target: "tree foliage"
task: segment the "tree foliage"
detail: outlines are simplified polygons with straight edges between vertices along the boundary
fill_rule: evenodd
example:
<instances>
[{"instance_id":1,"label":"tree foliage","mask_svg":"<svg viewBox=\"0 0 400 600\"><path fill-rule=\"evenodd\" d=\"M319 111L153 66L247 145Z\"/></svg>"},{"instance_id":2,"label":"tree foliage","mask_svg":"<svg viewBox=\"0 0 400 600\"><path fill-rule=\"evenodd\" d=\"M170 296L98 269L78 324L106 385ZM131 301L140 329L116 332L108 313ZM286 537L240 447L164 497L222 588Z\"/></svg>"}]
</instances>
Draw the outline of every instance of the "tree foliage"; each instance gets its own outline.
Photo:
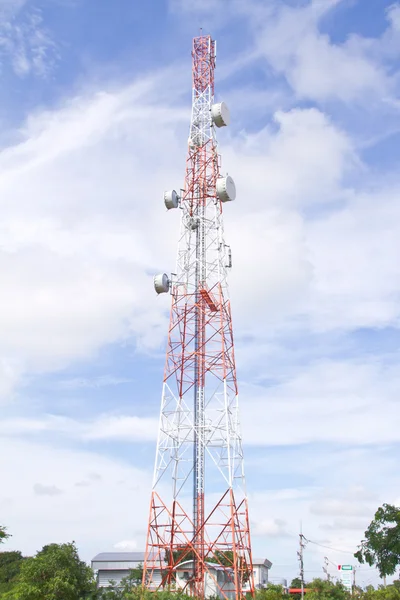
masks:
<instances>
[{"instance_id":1,"label":"tree foliage","mask_svg":"<svg viewBox=\"0 0 400 600\"><path fill-rule=\"evenodd\" d=\"M207 562L213 563L220 564L224 566L233 567L234 563L234 555L233 551L229 550L224 551L216 550L213 556L207 558Z\"/></svg>"},{"instance_id":2,"label":"tree foliage","mask_svg":"<svg viewBox=\"0 0 400 600\"><path fill-rule=\"evenodd\" d=\"M380 586L377 590L371 585L364 590L360 588L355 589L354 595L347 591L341 583L324 580L318 578L305 584L305 587L308 591L305 596L305 600L350 600L355 597L358 600L400 600L400 583L393 582L393 584L386 587ZM255 600L288 600L288 595L284 593L283 589L279 586L269 584L267 589L257 590L255 596ZM301 580L295 577L290 587L301 587Z\"/></svg>"},{"instance_id":3,"label":"tree foliage","mask_svg":"<svg viewBox=\"0 0 400 600\"><path fill-rule=\"evenodd\" d=\"M224 566L234 568L234 552L231 550L216 550L211 556L207 556L206 562L211 563L219 564ZM172 564L176 565L182 562L194 560L194 554L191 545L180 545L172 553ZM243 567L244 574L243 575L243 581L246 582L249 580L251 571L246 573L244 559L239 556L239 568ZM171 553L169 549L166 549L164 561L169 565L170 564ZM175 574L173 574L173 579L175 578Z\"/></svg>"},{"instance_id":4,"label":"tree foliage","mask_svg":"<svg viewBox=\"0 0 400 600\"><path fill-rule=\"evenodd\" d=\"M389 576L394 574L397 567L400 563L400 508L388 504L384 504L376 512L373 520L365 532L365 538L361 543L358 550L354 555L360 563L366 563L371 566L375 565L377 568L381 577Z\"/></svg>"},{"instance_id":5,"label":"tree foliage","mask_svg":"<svg viewBox=\"0 0 400 600\"><path fill-rule=\"evenodd\" d=\"M4 541L10 537L11 536L7 533L7 529L3 526L0 525L0 544L4 542Z\"/></svg>"},{"instance_id":6,"label":"tree foliage","mask_svg":"<svg viewBox=\"0 0 400 600\"><path fill-rule=\"evenodd\" d=\"M13 588L18 577L23 559L21 552L17 551L10 551L8 552L0 552L0 596Z\"/></svg>"},{"instance_id":7,"label":"tree foliage","mask_svg":"<svg viewBox=\"0 0 400 600\"><path fill-rule=\"evenodd\" d=\"M166 564L170 565L171 564L175 565L179 563L184 561L193 560L194 554L192 550L190 545L181 545L176 547L176 549L172 551L172 561L171 558L171 553L169 549L166 548L164 561L165 559Z\"/></svg>"},{"instance_id":8,"label":"tree foliage","mask_svg":"<svg viewBox=\"0 0 400 600\"><path fill-rule=\"evenodd\" d=\"M114 585L98 591L97 600L193 600L193 597L189 596L182 591L179 590L172 592L167 591L151 592L139 586L131 585L128 578L123 579L119 587Z\"/></svg>"},{"instance_id":9,"label":"tree foliage","mask_svg":"<svg viewBox=\"0 0 400 600\"><path fill-rule=\"evenodd\" d=\"M282 586L278 585L270 584L267 587L256 591L256 600L282 600L287 597Z\"/></svg>"},{"instance_id":10,"label":"tree foliage","mask_svg":"<svg viewBox=\"0 0 400 600\"><path fill-rule=\"evenodd\" d=\"M92 570L80 559L74 543L52 544L45 546L35 557L24 560L14 589L3 597L8 600L79 600L95 598L95 584Z\"/></svg>"},{"instance_id":11,"label":"tree foliage","mask_svg":"<svg viewBox=\"0 0 400 600\"><path fill-rule=\"evenodd\" d=\"M324 580L318 578L313 580L310 584L307 584L307 588L310 590L307 594L307 600L346 600L349 596L349 594L341 582L335 582Z\"/></svg>"},{"instance_id":12,"label":"tree foliage","mask_svg":"<svg viewBox=\"0 0 400 600\"><path fill-rule=\"evenodd\" d=\"M367 586L366 590L362 594L362 600L400 600L400 591L396 585L394 585L394 581L392 585L385 586L381 586L380 585L378 589L374 589L373 586Z\"/></svg>"}]
</instances>

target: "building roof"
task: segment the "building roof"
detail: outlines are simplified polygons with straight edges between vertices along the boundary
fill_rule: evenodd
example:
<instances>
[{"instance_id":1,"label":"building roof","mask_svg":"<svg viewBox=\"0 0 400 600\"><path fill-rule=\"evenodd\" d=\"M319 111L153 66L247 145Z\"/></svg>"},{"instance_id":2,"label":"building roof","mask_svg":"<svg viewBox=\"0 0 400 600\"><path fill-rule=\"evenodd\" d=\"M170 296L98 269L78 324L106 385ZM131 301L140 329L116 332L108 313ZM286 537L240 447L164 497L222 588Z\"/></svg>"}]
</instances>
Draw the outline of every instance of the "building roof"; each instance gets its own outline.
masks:
<instances>
[{"instance_id":1,"label":"building roof","mask_svg":"<svg viewBox=\"0 0 400 600\"><path fill-rule=\"evenodd\" d=\"M145 558L145 552L105 552L97 555L92 559L92 562L143 562Z\"/></svg>"},{"instance_id":2,"label":"building roof","mask_svg":"<svg viewBox=\"0 0 400 600\"><path fill-rule=\"evenodd\" d=\"M264 565L268 568L270 568L272 566L272 562L265 558L253 558L252 561L253 566L256 565Z\"/></svg>"},{"instance_id":3,"label":"building roof","mask_svg":"<svg viewBox=\"0 0 400 600\"><path fill-rule=\"evenodd\" d=\"M227 567L216 563L205 561L209 569L210 568L211 568L215 570L220 570L225 571L229 568ZM193 560L186 560L176 565L175 569L178 570L183 570L189 566L189 565L193 565ZM232 570L231 567L230 570Z\"/></svg>"},{"instance_id":4,"label":"building roof","mask_svg":"<svg viewBox=\"0 0 400 600\"><path fill-rule=\"evenodd\" d=\"M92 559L92 562L144 562L145 558L145 552L105 552L97 555ZM268 559L264 558L253 558L253 565L265 565L268 569L273 565Z\"/></svg>"}]
</instances>

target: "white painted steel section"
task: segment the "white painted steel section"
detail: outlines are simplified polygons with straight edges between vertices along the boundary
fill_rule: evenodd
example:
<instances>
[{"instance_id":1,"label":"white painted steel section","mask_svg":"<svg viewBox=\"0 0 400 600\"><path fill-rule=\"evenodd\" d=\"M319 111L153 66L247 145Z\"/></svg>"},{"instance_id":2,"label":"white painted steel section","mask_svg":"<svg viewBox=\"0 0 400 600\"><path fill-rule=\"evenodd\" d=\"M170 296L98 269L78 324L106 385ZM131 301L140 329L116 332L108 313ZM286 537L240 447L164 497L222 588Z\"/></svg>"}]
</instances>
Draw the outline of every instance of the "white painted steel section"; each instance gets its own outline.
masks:
<instances>
[{"instance_id":1,"label":"white painted steel section","mask_svg":"<svg viewBox=\"0 0 400 600\"><path fill-rule=\"evenodd\" d=\"M207 386L197 398L204 407L202 420L196 422L192 397L188 395L181 397L168 383L164 383L161 401L161 408L153 486L163 486L163 499L167 499L166 490L172 478L171 498L176 499L184 490L186 484L193 476L194 465L193 456L194 440L198 440L205 461L208 461L207 472L212 465L226 483L226 488L234 488L237 501L246 495L245 486L242 442L237 395L222 381L208 374ZM190 214L189 206L182 195L180 231L175 274L173 280L172 295L196 293L196 277L201 276L207 283L208 290L219 284L226 301L229 297L227 277L229 261L229 250L225 242L222 210L217 197L210 194L203 208L196 215ZM197 152L210 139L214 145L217 159L217 143L211 109L214 100L211 89L207 89L197 97L193 89L192 113L189 142L193 152ZM217 192L223 202L234 199L236 194L235 186L231 176L216 180ZM234 363L233 348L228 351L228 359ZM204 489L204 480L198 486ZM204 471L198 475L203 478Z\"/></svg>"}]
</instances>

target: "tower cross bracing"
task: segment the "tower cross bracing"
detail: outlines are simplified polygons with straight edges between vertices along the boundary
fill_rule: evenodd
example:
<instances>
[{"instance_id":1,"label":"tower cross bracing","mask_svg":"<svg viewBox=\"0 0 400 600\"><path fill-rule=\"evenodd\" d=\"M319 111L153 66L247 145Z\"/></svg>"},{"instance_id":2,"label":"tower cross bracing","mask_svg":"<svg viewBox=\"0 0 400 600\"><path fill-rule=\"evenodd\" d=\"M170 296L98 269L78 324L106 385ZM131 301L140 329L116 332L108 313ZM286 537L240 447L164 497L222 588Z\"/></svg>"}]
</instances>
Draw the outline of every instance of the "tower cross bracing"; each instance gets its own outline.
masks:
<instances>
[{"instance_id":1,"label":"tower cross bracing","mask_svg":"<svg viewBox=\"0 0 400 600\"><path fill-rule=\"evenodd\" d=\"M231 252L225 241L223 222L223 206L235 198L236 192L232 177L221 175L221 162L217 147L216 129L229 123L229 113L225 103L214 103L214 76L216 60L216 43L209 35L194 38L192 51L193 67L192 111L184 187L179 194L175 190L165 193L164 199L167 209L180 208L181 218L176 270L174 276L160 275L155 277L156 292L170 292L172 298L155 465L149 516L143 583L151 590L166 588L181 590L200 598L217 593L221 598L237 599L254 590L248 510L245 482L231 311L228 289L227 274L232 265Z\"/></svg>"}]
</instances>

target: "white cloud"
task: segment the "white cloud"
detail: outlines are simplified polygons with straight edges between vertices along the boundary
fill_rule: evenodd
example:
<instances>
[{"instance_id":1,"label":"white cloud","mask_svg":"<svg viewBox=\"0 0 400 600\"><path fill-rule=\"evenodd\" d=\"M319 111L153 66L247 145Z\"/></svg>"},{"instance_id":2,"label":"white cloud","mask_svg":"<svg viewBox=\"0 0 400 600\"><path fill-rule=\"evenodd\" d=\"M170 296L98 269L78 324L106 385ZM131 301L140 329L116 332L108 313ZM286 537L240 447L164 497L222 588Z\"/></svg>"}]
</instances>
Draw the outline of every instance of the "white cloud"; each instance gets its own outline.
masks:
<instances>
[{"instance_id":1,"label":"white cloud","mask_svg":"<svg viewBox=\"0 0 400 600\"><path fill-rule=\"evenodd\" d=\"M399 443L400 439L398 424L399 418L397 395L399 380L397 365L389 366L377 363L375 359L365 363L358 363L354 360L338 361L319 361L307 367L303 366L291 377L286 374L283 381L265 388L253 385L242 386L242 418L244 437L250 444L282 445L299 444L313 442L329 442L353 444L363 444L367 439L369 444Z\"/></svg>"},{"instance_id":2,"label":"white cloud","mask_svg":"<svg viewBox=\"0 0 400 600\"><path fill-rule=\"evenodd\" d=\"M153 441L156 439L158 424L158 419L133 417L102 417L89 426L88 430L84 433L84 438L89 440L104 439L113 439L138 440L149 440Z\"/></svg>"},{"instance_id":3,"label":"white cloud","mask_svg":"<svg viewBox=\"0 0 400 600\"><path fill-rule=\"evenodd\" d=\"M0 0L0 12L1 12L3 16L9 16L13 14L16 14L26 2L28 0Z\"/></svg>"},{"instance_id":4,"label":"white cloud","mask_svg":"<svg viewBox=\"0 0 400 600\"><path fill-rule=\"evenodd\" d=\"M273 563L270 577L285 577L290 579L298 575L298 564L296 554L299 543L300 523L306 539L311 541L306 545L304 557L307 581L321 574L325 555L335 564L354 563L353 555L377 507L385 501L393 502L397 492L397 485L391 474L397 461L388 465L386 457L372 448L360 453L343 448L320 446L301 449L295 447L292 453L285 451L265 454L262 470L252 471L248 479L257 489L252 489L249 497L254 553L268 557ZM357 573L359 583L364 586L370 579L376 586L378 579L376 571L365 567ZM285 521L284 535L273 536L275 521ZM276 481L277 473L281 476L276 488L262 490L262 486L271 486L271 477ZM267 524L265 535L257 535L258 524L265 520ZM285 489L285 485L293 478L299 482L296 489ZM357 513L357 506L361 507L362 513ZM371 489L375 489L375 496L371 496ZM313 485L310 480L316 481L319 485ZM320 504L321 510L314 511Z\"/></svg>"},{"instance_id":5,"label":"white cloud","mask_svg":"<svg viewBox=\"0 0 400 600\"><path fill-rule=\"evenodd\" d=\"M134 551L138 549L138 545L136 541L134 540L124 540L114 544L114 548L119 551L127 552Z\"/></svg>"},{"instance_id":6,"label":"white cloud","mask_svg":"<svg viewBox=\"0 0 400 600\"><path fill-rule=\"evenodd\" d=\"M44 25L41 10L24 9L25 1L17 1L15 2L4 1L0 6L0 13L2 17L0 25L0 64L10 62L15 74L21 78L29 74L34 74L40 77L46 77L53 69L58 58L57 47L49 32Z\"/></svg>"},{"instance_id":7,"label":"white cloud","mask_svg":"<svg viewBox=\"0 0 400 600\"><path fill-rule=\"evenodd\" d=\"M2 420L0 424L0 434L6 437L43 435L44 433L62 435L74 439L84 441L107 440L123 440L132 442L155 441L157 433L158 419L154 418L143 418L132 416L101 415L93 420L81 421L61 416L48 415L41 418L11 418Z\"/></svg>"},{"instance_id":8,"label":"white cloud","mask_svg":"<svg viewBox=\"0 0 400 600\"><path fill-rule=\"evenodd\" d=\"M165 334L167 303L154 296L150 273L168 265L173 268L177 218L163 212L160 190L180 178L176 129L182 118L182 111L151 102L162 81L165 85L168 72L115 92L97 94L74 101L58 111L38 115L26 122L25 140L0 155L0 184L3 214L0 262L5 283L0 320L3 334L0 346L6 365L16 363L20 371L49 371L94 354L102 345L134 336L141 343L156 346ZM240 142L233 138L233 151L222 152L238 182L239 200L226 210L227 240L233 244L234 267L231 278L236 330L256 332L259 340L285 319L301 319L317 331L397 322L397 310L393 295L399 287L397 268L391 259L397 251L394 193L385 199L345 193L341 183L346 170L357 164L350 139L319 111L312 109L277 113L278 131L266 128ZM287 409L298 411L290 402L301 395L308 403L310 390L317 398L314 418L326 419L326 407L320 401L328 384L334 402L343 403L343 389L352 390L353 398L364 392L365 381L353 374L361 373L378 381L384 370L329 363L313 367L310 374L269 391L270 415L279 423ZM143 420L133 416L102 416L91 425L77 426L77 432L88 439L153 439L156 419ZM10 420L3 431L73 430L75 422L54 418L43 421ZM321 439L323 429L308 428L296 433L273 434L268 443L290 443ZM329 210L309 222L303 209L339 198L347 200L344 209ZM357 439L357 429L331 428L328 436L335 440ZM368 428L377 417L382 424L386 418L369 405L365 409ZM270 423L259 421L259 433L251 436L254 444L266 439L261 429ZM263 401L266 392L256 387L255 411ZM162 165L156 179L149 176L154 161ZM376 305L390 308L383 321ZM157 132L161 147L153 145L152 126ZM374 245L382 230L386 232L385 243ZM378 429L370 434L375 442L383 439ZM396 428L389 423L391 439L397 440ZM152 124L143 121L143 114L152 114ZM255 426L244 416L244 425L249 430ZM145 199L150 197L161 199L150 204ZM369 315L363 307L368 303L372 306ZM166 157L163 148L167 146L172 150ZM366 290L372 294L372 304Z\"/></svg>"},{"instance_id":9,"label":"white cloud","mask_svg":"<svg viewBox=\"0 0 400 600\"><path fill-rule=\"evenodd\" d=\"M310 259L314 268L314 276L310 312L316 329L323 329L396 326L399 321L400 268L393 258L400 252L400 242L397 234L400 223L400 212L397 200L398 191L397 186L389 190L384 187L374 192L357 194L348 205L326 217L309 223L307 237L310 250Z\"/></svg>"},{"instance_id":10,"label":"white cloud","mask_svg":"<svg viewBox=\"0 0 400 600\"><path fill-rule=\"evenodd\" d=\"M315 108L309 109L293 109L286 112L278 111L273 116L273 126L268 126L252 134L243 135L241 139L233 139L229 148L223 149L224 165L229 163L229 169L237 182L239 192L236 211L240 210L248 214L255 209L263 209L271 207L288 207L302 208L326 203L338 198L343 192L341 186L345 175L358 168L359 162L352 146L352 142L345 132L336 127L325 114ZM226 210L228 215L233 209Z\"/></svg>"},{"instance_id":11,"label":"white cloud","mask_svg":"<svg viewBox=\"0 0 400 600\"><path fill-rule=\"evenodd\" d=\"M234 149L225 153L238 187L238 199L235 207L228 207L225 213L227 240L232 243L234 267L230 277L237 326L251 328L260 338L282 326L284 317L288 326L291 319L316 332L341 330L350 331L356 328L398 326L399 315L400 269L393 257L400 253L400 244L397 232L400 226L397 177L388 184L379 179L360 188L356 184L344 186L345 181L360 181L361 175L368 182L367 171L358 158L347 135L339 130L320 112L315 110L294 110L278 116L279 130L273 134L268 128L248 137L242 144L235 142Z\"/></svg>"},{"instance_id":12,"label":"white cloud","mask_svg":"<svg viewBox=\"0 0 400 600\"><path fill-rule=\"evenodd\" d=\"M347 103L356 103L369 108L375 102L379 105L395 94L396 79L392 78L384 62L385 56L395 56L398 40L398 20L399 6L396 2L386 10L388 27L380 38L364 38L350 31L344 43L334 43L329 35L320 31L322 19L329 17L334 20L335 10L346 10L345 0L310 0L306 3L290 4L274 0L270 2L234 0L220 1L211 0L202 3L177 0L170 0L170 7L176 14L194 20L206 13L216 28L223 29L227 22L227 14L242 21L242 27L249 26L253 39L253 47L246 49L247 61L259 56L265 58L275 73L284 76L298 98L323 102L337 100Z\"/></svg>"},{"instance_id":13,"label":"white cloud","mask_svg":"<svg viewBox=\"0 0 400 600\"><path fill-rule=\"evenodd\" d=\"M159 87L168 98L169 71L114 92L100 93L76 99L57 111L41 113L29 118L23 130L24 140L0 154L0 184L2 211L0 264L4 274L4 290L0 323L3 333L0 350L8 364L16 363L20 372L59 369L74 360L92 355L102 345L135 336L139 345L157 347L165 333L167 304L154 296L151 276L161 268L173 269L175 243L178 219L163 212L160 190L181 180L177 129L187 112L160 102ZM237 265L233 280L235 296L242 316L249 314L239 287L244 276L251 280L261 265L270 293L270 305L293 309L293 298L306 296L312 270L304 243L304 225L294 206L321 202L319 187L323 181L327 197L340 193L340 180L353 152L349 140L315 109L276 114L279 132L265 130L237 146L234 154L226 151L226 163L236 167L243 198L227 217L233 241L253 238L256 219L260 230L256 244L246 244L245 251L233 255ZM156 178L151 175L154 162L159 165ZM266 231L269 238L269 249L262 243ZM290 162L292 178L287 177L286 166ZM263 189L269 189L266 208ZM147 198L161 198L150 203ZM281 201L289 207L282 210ZM256 250L258 261L252 260Z\"/></svg>"},{"instance_id":14,"label":"white cloud","mask_svg":"<svg viewBox=\"0 0 400 600\"><path fill-rule=\"evenodd\" d=\"M275 71L284 75L298 97L324 102L328 100L335 99L346 102L364 103L366 97L378 99L391 94L393 82L387 74L384 66L379 59L371 56L363 39L353 35L341 44L332 42L328 35L320 32L319 27L321 18L340 3L340 0L332 2L310 2L300 8L274 3L275 10L269 13L264 21L258 19L256 25L258 49Z\"/></svg>"},{"instance_id":15,"label":"white cloud","mask_svg":"<svg viewBox=\"0 0 400 600\"><path fill-rule=\"evenodd\" d=\"M368 506L360 504L360 502L351 502L335 499L327 499L318 501L310 507L310 512L318 515L339 516L357 516L361 517L370 516L371 512Z\"/></svg>"},{"instance_id":16,"label":"white cloud","mask_svg":"<svg viewBox=\"0 0 400 600\"><path fill-rule=\"evenodd\" d=\"M280 537L285 535L285 528L286 522L280 519L263 519L255 522L252 528L252 534L256 536L258 535L262 535L274 538L275 537Z\"/></svg>"},{"instance_id":17,"label":"white cloud","mask_svg":"<svg viewBox=\"0 0 400 600\"><path fill-rule=\"evenodd\" d=\"M3 549L20 549L26 554L32 554L48 542L76 541L84 559L89 560L100 551L112 550L120 541L136 535L140 535L140 548L144 543L144 534L140 533L147 519L149 494L151 486L150 476L136 467L91 453L54 448L49 452L48 446L0 438L0 466L2 474L2 484L0 494L0 508L2 517L12 536ZM102 478L90 486L80 487L75 485L77 480L85 480L89 472L102 473ZM130 515L128 519L121 519L121 514ZM53 493L57 490L63 490L63 494Z\"/></svg>"},{"instance_id":18,"label":"white cloud","mask_svg":"<svg viewBox=\"0 0 400 600\"><path fill-rule=\"evenodd\" d=\"M6 398L12 398L14 388L18 382L20 377L20 370L17 361L13 361L11 357L4 356L0 358L0 401Z\"/></svg>"},{"instance_id":19,"label":"white cloud","mask_svg":"<svg viewBox=\"0 0 400 600\"><path fill-rule=\"evenodd\" d=\"M190 12L197 11L206 13L211 12L218 8L218 3L214 0L205 0L201 3L196 2L196 0L170 0L169 5L171 11L180 13L181 11Z\"/></svg>"},{"instance_id":20,"label":"white cloud","mask_svg":"<svg viewBox=\"0 0 400 600\"><path fill-rule=\"evenodd\" d=\"M243 435L248 446L285 446L314 443L363 444L366 439L372 445L400 443L397 391L400 383L396 364L389 366L377 363L375 358L369 362L321 360L296 370L290 375L284 372L282 379L267 387L244 384L241 390ZM136 442L156 440L158 422L157 415L149 417L139 417L132 415L103 414L91 420L80 420L57 416L33 419L13 418L3 419L0 428L0 434L7 436L56 434L83 441L114 440Z\"/></svg>"},{"instance_id":21,"label":"white cloud","mask_svg":"<svg viewBox=\"0 0 400 600\"><path fill-rule=\"evenodd\" d=\"M162 204L162 190L180 164L173 165L172 157L176 143L174 128L181 118L179 111L168 112L162 105L151 108L150 88L155 96L160 77L151 79L117 92L86 97L52 113L39 114L29 119L24 131L24 141L3 151L0 156L0 185L3 216L1 225L0 262L3 273L0 352L6 364L16 364L20 371L31 370L39 371L63 367L73 360L89 356L104 344L128 338L134 333L141 345L156 347L164 335L166 324L164 312L167 308L155 296L152 284L152 273L160 268L161 256L169 257L172 270L174 250ZM154 135L161 141L160 130L163 137L157 153L162 157L164 145L172 150L155 178L151 176L154 161L160 162L153 149ZM169 220L173 231L177 230L177 221ZM156 232L164 230L163 237Z\"/></svg>"},{"instance_id":22,"label":"white cloud","mask_svg":"<svg viewBox=\"0 0 400 600\"><path fill-rule=\"evenodd\" d=\"M386 12L391 25L396 32L400 32L400 4L398 3L394 3L388 7Z\"/></svg>"},{"instance_id":23,"label":"white cloud","mask_svg":"<svg viewBox=\"0 0 400 600\"><path fill-rule=\"evenodd\" d=\"M352 519L346 518L340 518L333 521L333 522L325 525L321 525L321 529L325 529L329 531L333 531L337 532L339 530L346 532L349 530L355 530L360 533L360 529L365 528L369 523L371 519L359 518Z\"/></svg>"},{"instance_id":24,"label":"white cloud","mask_svg":"<svg viewBox=\"0 0 400 600\"><path fill-rule=\"evenodd\" d=\"M33 487L34 493L39 496L55 496L63 493L63 491L59 488L53 485L44 485L39 483L35 483Z\"/></svg>"},{"instance_id":25,"label":"white cloud","mask_svg":"<svg viewBox=\"0 0 400 600\"><path fill-rule=\"evenodd\" d=\"M57 383L57 387L63 389L71 390L82 389L96 389L105 387L109 387L118 386L122 384L131 383L132 379L127 378L123 377L116 377L109 375L103 375L103 376L91 378L86 378L82 377L78 378L72 378L60 381Z\"/></svg>"},{"instance_id":26,"label":"white cloud","mask_svg":"<svg viewBox=\"0 0 400 600\"><path fill-rule=\"evenodd\" d=\"M288 315L305 312L315 274L303 211L313 207L343 200L347 194L341 184L348 170L358 169L358 162L350 140L345 133L336 128L323 113L315 109L297 110L275 114L276 131L266 128L256 134L246 136L243 142L235 140L233 148L225 150L224 155L237 184L238 199L234 207L228 207L225 212L227 239L232 245L234 267L230 277L237 326L264 332Z\"/></svg>"}]
</instances>

